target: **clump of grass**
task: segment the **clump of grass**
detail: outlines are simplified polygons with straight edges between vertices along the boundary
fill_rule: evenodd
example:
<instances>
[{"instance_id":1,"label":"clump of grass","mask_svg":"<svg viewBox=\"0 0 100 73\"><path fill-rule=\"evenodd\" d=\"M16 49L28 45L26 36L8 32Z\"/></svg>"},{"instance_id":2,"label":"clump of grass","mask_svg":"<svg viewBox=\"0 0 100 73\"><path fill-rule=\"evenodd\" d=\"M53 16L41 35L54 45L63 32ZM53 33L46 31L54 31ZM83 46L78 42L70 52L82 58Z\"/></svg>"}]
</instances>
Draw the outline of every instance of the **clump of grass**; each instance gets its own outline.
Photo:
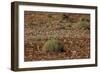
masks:
<instances>
[{"instance_id":1,"label":"clump of grass","mask_svg":"<svg viewBox=\"0 0 100 73\"><path fill-rule=\"evenodd\" d=\"M39 25L33 22L31 22L27 24L27 27L32 28L35 26ZM25 27L26 27L26 26L25 25Z\"/></svg>"},{"instance_id":2,"label":"clump of grass","mask_svg":"<svg viewBox=\"0 0 100 73\"><path fill-rule=\"evenodd\" d=\"M90 25L89 22L83 21L79 21L77 24L80 29L89 30L90 29Z\"/></svg>"},{"instance_id":3,"label":"clump of grass","mask_svg":"<svg viewBox=\"0 0 100 73\"><path fill-rule=\"evenodd\" d=\"M83 29L87 30L85 29L89 30L90 28L90 17L82 17L78 23L79 28Z\"/></svg>"},{"instance_id":4,"label":"clump of grass","mask_svg":"<svg viewBox=\"0 0 100 73\"><path fill-rule=\"evenodd\" d=\"M64 50L64 46L58 41L54 39L50 39L52 40L47 40L47 41L44 45L42 49L43 52L63 52Z\"/></svg>"}]
</instances>

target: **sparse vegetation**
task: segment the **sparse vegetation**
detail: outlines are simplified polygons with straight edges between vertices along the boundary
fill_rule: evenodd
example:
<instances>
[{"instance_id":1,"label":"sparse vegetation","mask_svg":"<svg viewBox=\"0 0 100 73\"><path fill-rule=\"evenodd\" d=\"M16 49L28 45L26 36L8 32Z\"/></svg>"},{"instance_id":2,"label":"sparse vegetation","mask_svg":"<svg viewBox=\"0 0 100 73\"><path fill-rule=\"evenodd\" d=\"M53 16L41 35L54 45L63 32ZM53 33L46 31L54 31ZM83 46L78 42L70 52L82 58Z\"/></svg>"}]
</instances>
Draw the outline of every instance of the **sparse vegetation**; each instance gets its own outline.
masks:
<instances>
[{"instance_id":1,"label":"sparse vegetation","mask_svg":"<svg viewBox=\"0 0 100 73\"><path fill-rule=\"evenodd\" d=\"M90 27L89 22L84 21L80 21L76 24L78 24L78 28L86 30L90 30Z\"/></svg>"},{"instance_id":2,"label":"sparse vegetation","mask_svg":"<svg viewBox=\"0 0 100 73\"><path fill-rule=\"evenodd\" d=\"M24 45L25 49L24 58L25 61L31 61L48 60L55 60L72 59L83 59L90 58L90 16L89 14L65 13L43 12L39 12L25 11L24 18L24 24L25 22L24 31Z\"/></svg>"},{"instance_id":3,"label":"sparse vegetation","mask_svg":"<svg viewBox=\"0 0 100 73\"><path fill-rule=\"evenodd\" d=\"M88 15L87 17L83 17L79 19L81 20L77 22L78 26L78 28L86 30L90 30L90 19Z\"/></svg>"}]
</instances>

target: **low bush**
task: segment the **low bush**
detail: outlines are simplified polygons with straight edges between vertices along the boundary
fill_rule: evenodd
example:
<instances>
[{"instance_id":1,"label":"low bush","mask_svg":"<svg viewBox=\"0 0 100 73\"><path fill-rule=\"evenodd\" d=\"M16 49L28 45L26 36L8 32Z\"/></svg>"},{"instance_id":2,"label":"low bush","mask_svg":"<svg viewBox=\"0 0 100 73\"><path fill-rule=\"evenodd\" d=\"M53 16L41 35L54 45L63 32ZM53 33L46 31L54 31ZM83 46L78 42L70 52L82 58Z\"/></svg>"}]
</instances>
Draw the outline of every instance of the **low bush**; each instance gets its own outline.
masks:
<instances>
[{"instance_id":1,"label":"low bush","mask_svg":"<svg viewBox=\"0 0 100 73\"><path fill-rule=\"evenodd\" d=\"M79 28L82 29L89 30L90 28L90 23L85 21L80 21L77 23Z\"/></svg>"},{"instance_id":2,"label":"low bush","mask_svg":"<svg viewBox=\"0 0 100 73\"><path fill-rule=\"evenodd\" d=\"M47 41L44 45L42 49L43 52L63 52L64 51L64 47L63 44L62 44L58 41L54 39L50 39L52 40L47 40Z\"/></svg>"}]
</instances>

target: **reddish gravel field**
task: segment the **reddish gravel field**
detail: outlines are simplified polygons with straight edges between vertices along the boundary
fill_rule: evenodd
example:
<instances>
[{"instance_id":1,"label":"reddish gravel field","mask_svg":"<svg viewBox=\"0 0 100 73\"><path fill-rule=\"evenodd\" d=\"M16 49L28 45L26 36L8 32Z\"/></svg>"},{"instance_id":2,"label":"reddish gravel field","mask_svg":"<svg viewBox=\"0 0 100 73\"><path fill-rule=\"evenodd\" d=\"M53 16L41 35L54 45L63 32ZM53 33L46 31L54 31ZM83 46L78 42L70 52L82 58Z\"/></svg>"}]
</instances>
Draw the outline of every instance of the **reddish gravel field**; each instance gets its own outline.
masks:
<instances>
[{"instance_id":1,"label":"reddish gravel field","mask_svg":"<svg viewBox=\"0 0 100 73\"><path fill-rule=\"evenodd\" d=\"M25 11L24 14L24 48L25 46L24 53L24 61L32 61L49 60L57 60L74 59L83 59L90 58L90 16L89 14L85 14L65 13L59 13L41 12L37 12ZM63 49L65 50L62 52L45 52L45 54L42 50L44 45L47 41L51 39L52 38L61 42L64 46Z\"/></svg>"}]
</instances>

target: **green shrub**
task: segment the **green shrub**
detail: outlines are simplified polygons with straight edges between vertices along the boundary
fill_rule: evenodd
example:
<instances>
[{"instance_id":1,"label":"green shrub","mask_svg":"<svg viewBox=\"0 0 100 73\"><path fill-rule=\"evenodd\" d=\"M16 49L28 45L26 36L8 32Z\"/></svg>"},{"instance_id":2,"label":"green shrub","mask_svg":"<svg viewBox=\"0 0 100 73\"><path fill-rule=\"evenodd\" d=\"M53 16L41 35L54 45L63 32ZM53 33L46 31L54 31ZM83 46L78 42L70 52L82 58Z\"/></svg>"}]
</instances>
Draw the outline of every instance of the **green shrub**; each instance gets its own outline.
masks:
<instances>
[{"instance_id":1,"label":"green shrub","mask_svg":"<svg viewBox=\"0 0 100 73\"><path fill-rule=\"evenodd\" d=\"M52 40L47 40L47 41L44 45L42 49L43 52L63 52L64 50L64 46L58 41L54 39L50 39Z\"/></svg>"},{"instance_id":2,"label":"green shrub","mask_svg":"<svg viewBox=\"0 0 100 73\"><path fill-rule=\"evenodd\" d=\"M77 23L79 28L82 29L84 29L87 30L85 29L89 30L90 28L90 23L85 21L80 21Z\"/></svg>"},{"instance_id":3,"label":"green shrub","mask_svg":"<svg viewBox=\"0 0 100 73\"><path fill-rule=\"evenodd\" d=\"M79 21L77 23L78 27L81 29L89 30L90 28L90 16L84 16L86 17L81 17Z\"/></svg>"}]
</instances>

